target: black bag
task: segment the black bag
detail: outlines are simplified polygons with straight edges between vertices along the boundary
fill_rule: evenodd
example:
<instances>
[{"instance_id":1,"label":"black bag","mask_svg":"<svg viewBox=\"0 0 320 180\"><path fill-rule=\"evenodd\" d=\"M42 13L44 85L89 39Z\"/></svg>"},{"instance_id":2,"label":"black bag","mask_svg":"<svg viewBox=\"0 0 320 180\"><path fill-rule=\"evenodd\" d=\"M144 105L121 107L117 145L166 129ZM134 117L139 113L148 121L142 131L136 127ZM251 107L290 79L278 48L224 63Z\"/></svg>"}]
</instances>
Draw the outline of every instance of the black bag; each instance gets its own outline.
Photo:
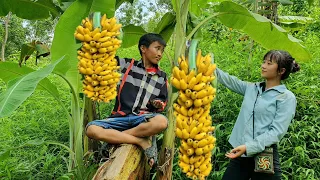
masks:
<instances>
[{"instance_id":1,"label":"black bag","mask_svg":"<svg viewBox=\"0 0 320 180\"><path fill-rule=\"evenodd\" d=\"M254 159L255 165L254 173L255 172L259 172L263 173L274 174L275 172L274 173L273 155L273 147L266 147L265 150L255 155ZM254 138L254 109L253 110L253 140ZM259 93L260 92L258 92L256 100L254 104L254 108L256 103Z\"/></svg>"}]
</instances>

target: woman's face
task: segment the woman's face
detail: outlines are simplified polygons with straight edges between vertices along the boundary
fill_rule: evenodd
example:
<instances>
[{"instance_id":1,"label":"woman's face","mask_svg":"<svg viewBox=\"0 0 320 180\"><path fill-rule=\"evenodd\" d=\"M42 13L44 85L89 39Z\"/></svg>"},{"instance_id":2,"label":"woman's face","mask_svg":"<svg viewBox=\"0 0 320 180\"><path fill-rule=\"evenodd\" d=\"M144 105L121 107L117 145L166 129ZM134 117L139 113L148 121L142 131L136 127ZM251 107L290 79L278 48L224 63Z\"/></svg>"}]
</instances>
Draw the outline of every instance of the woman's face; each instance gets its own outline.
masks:
<instances>
[{"instance_id":1,"label":"woman's face","mask_svg":"<svg viewBox=\"0 0 320 180\"><path fill-rule=\"evenodd\" d=\"M266 79L270 79L279 78L279 76L281 80L281 73L278 70L278 65L275 61L271 60L264 60L261 66L261 76Z\"/></svg>"}]
</instances>

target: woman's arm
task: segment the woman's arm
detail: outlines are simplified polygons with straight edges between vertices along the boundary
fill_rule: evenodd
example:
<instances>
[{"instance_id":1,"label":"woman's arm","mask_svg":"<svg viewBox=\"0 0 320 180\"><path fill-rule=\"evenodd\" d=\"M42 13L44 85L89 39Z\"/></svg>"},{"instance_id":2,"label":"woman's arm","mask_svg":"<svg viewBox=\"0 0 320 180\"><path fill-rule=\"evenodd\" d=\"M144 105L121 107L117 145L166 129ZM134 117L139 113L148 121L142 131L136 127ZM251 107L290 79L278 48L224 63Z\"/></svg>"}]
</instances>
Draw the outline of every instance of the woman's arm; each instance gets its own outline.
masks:
<instances>
[{"instance_id":1,"label":"woman's arm","mask_svg":"<svg viewBox=\"0 0 320 180\"><path fill-rule=\"evenodd\" d=\"M246 149L246 155L251 156L260 152L261 152L267 147L279 142L286 133L290 124L292 119L294 118L296 107L296 99L294 95L290 91L286 91L290 93L286 93L279 95L279 98L276 103L277 103L276 115L268 130L264 133L258 136L253 140L245 143Z\"/></svg>"},{"instance_id":2,"label":"woman's arm","mask_svg":"<svg viewBox=\"0 0 320 180\"><path fill-rule=\"evenodd\" d=\"M234 76L229 75L229 74L224 72L218 68L216 69L217 77L218 81L225 86L235 92L239 94L244 95L247 87L248 87L249 83L241 80Z\"/></svg>"}]
</instances>

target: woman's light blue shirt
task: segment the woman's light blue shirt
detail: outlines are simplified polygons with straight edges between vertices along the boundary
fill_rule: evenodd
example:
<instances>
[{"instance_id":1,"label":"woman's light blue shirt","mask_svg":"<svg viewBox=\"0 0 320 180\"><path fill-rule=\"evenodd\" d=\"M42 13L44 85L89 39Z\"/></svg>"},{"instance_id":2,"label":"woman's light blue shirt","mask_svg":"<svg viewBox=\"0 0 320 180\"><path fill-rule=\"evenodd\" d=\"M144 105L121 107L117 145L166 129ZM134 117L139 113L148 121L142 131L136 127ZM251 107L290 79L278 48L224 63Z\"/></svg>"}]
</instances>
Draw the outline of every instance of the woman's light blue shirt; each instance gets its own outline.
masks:
<instances>
[{"instance_id":1,"label":"woman's light blue shirt","mask_svg":"<svg viewBox=\"0 0 320 180\"><path fill-rule=\"evenodd\" d=\"M216 73L219 82L231 90L244 96L240 111L230 137L229 142L234 148L240 145L246 145L246 153L249 157L264 150L267 146L278 143L286 133L291 122L294 117L297 102L294 94L287 89L285 85L279 85L268 89L263 92L260 83L252 83L239 80L237 77L230 75L217 68ZM254 112L254 140L253 137L253 110Z\"/></svg>"}]
</instances>

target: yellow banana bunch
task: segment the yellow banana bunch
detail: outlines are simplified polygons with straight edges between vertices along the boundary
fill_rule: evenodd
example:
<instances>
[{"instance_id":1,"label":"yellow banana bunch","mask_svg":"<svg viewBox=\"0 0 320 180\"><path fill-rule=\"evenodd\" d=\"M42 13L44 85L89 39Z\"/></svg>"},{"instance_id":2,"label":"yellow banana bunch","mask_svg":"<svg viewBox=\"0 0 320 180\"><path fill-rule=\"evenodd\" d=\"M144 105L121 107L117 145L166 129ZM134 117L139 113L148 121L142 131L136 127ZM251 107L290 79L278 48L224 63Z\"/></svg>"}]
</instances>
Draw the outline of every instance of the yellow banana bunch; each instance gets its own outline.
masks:
<instances>
[{"instance_id":1,"label":"yellow banana bunch","mask_svg":"<svg viewBox=\"0 0 320 180\"><path fill-rule=\"evenodd\" d=\"M101 27L94 28L92 19L85 18L82 22L76 29L74 36L78 41L81 41L82 45L80 49L77 52L78 56L77 57L79 61L78 64L78 68L79 72L83 75L83 91L92 101L96 101L101 102L101 101L108 102L113 99L118 95L116 90L117 84L120 81L121 75L118 71L120 67L119 67L116 59L115 58L116 51L121 45L121 41L117 37L120 33L121 24L117 24L114 17L108 19L105 14L101 18L100 23Z\"/></svg>"},{"instance_id":2,"label":"yellow banana bunch","mask_svg":"<svg viewBox=\"0 0 320 180\"><path fill-rule=\"evenodd\" d=\"M210 83L215 79L214 72L216 65L211 63L211 59L210 54L203 57L201 54L201 50L199 50L196 59L197 72L189 69L187 61L183 55L178 60L179 66L175 66L172 70L171 84L180 91L176 102L173 106L174 110L174 115L176 119L176 136L181 139L179 150L179 162L178 164L183 172L190 178L195 179L205 179L210 173L212 168L211 159L212 155L211 152L215 146L216 139L212 134L215 128L212 124L212 119L210 115L210 111L211 103L215 97L216 89Z\"/></svg>"}]
</instances>

